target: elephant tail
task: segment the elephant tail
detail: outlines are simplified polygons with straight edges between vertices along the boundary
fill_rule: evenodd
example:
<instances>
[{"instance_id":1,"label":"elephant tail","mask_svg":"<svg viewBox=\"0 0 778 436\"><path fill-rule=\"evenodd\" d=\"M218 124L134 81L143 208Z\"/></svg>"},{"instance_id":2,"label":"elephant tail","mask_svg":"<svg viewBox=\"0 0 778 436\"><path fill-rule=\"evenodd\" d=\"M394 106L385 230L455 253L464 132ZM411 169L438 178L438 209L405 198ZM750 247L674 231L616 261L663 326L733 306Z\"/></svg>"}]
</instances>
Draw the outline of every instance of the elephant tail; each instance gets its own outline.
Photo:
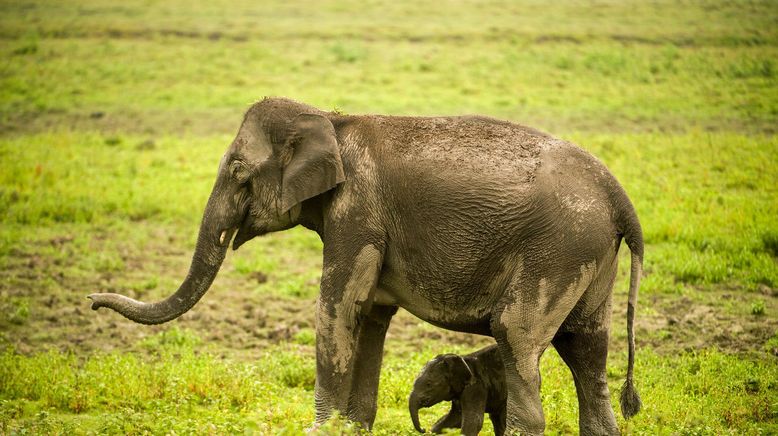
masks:
<instances>
[{"instance_id":1,"label":"elephant tail","mask_svg":"<svg viewBox=\"0 0 778 436\"><path fill-rule=\"evenodd\" d=\"M626 379L621 391L620 404L623 416L628 419L635 415L640 411L642 404L639 394L635 388L633 378L635 347L634 322L638 291L642 272L642 265L644 245L641 226L633 206L622 189L623 196L620 202L623 207L619 218L622 235L631 252L631 261L630 284L628 297L627 320L628 350L628 365Z\"/></svg>"},{"instance_id":2,"label":"elephant tail","mask_svg":"<svg viewBox=\"0 0 778 436\"><path fill-rule=\"evenodd\" d=\"M628 353L628 363L626 379L621 391L620 400L621 411L624 417L628 419L635 415L640 411L642 404L640 397L634 386L633 376L635 348L634 323L635 311L638 290L642 268L642 256L637 255L630 246L632 253L630 284L627 313Z\"/></svg>"}]
</instances>

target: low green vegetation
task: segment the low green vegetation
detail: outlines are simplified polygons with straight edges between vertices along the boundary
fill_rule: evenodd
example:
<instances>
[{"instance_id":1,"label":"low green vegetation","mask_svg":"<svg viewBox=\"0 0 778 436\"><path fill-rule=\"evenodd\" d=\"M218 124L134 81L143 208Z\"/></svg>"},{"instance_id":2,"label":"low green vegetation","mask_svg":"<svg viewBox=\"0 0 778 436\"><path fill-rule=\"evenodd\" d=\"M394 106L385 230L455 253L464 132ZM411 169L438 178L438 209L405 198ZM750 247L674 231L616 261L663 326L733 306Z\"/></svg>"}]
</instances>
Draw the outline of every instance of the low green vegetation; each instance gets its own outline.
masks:
<instances>
[{"instance_id":1,"label":"low green vegetation","mask_svg":"<svg viewBox=\"0 0 778 436\"><path fill-rule=\"evenodd\" d=\"M778 234L777 167L772 157L778 155L778 138L770 136L695 131L683 134L636 133L579 133L564 135L602 159L621 181L632 197L642 221L646 242L653 247L647 254L648 274L643 286L646 291L676 292L675 283L698 284L736 283L753 290L760 284L772 287L778 284L778 270L775 266L775 239ZM63 223L96 226L129 226L141 220L176 224L187 230L175 236L187 236L193 243L202 210L213 182L218 162L229 137L157 138L159 146L150 150L136 146L143 143L143 136L128 136L115 145L102 135L59 132L0 139L0 151L7 161L0 179L0 206L7 228ZM252 248L252 255L235 258L235 269L242 274L276 271L285 284L273 283L275 289L293 296L310 297L315 290L305 285L319 274L304 259L318 257L321 247L315 235L305 238L281 234ZM96 260L98 270L122 270L121 260L104 257ZM26 235L24 231L6 232L5 247L10 251ZM294 262L298 268L281 267ZM156 287L152 281L143 286Z\"/></svg>"},{"instance_id":2,"label":"low green vegetation","mask_svg":"<svg viewBox=\"0 0 778 436\"><path fill-rule=\"evenodd\" d=\"M238 362L219 359L212 355L198 355L194 346L174 340L159 339L154 355L146 360L126 353L96 354L83 359L71 353L48 352L25 357L8 350L0 358L0 374L3 378L1 412L5 433L24 428L36 432L97 433L240 432L247 431L299 433L301 423L309 424L313 418L314 356L312 346L289 345L269 347L256 362ZM642 393L649 407L627 424L620 418L621 429L648 434L716 434L728 427L750 435L766 429L774 419L778 369L775 364L741 359L714 350L684 354L672 359L647 351L642 353L637 367ZM417 352L399 355L390 351L384 369L375 434L413 434L406 415L409 385L425 361L437 354L437 347L430 343ZM577 431L576 398L569 371L555 352L550 350L542 359L544 382L542 393L550 433L568 434ZM447 404L422 411L422 422L430 424L447 411ZM617 392L624 373L617 371L611 374L611 389ZM448 345L450 350L465 352L460 347Z\"/></svg>"},{"instance_id":3,"label":"low green vegetation","mask_svg":"<svg viewBox=\"0 0 778 436\"><path fill-rule=\"evenodd\" d=\"M622 432L636 434L768 434L778 432L778 137L778 51L777 10L772 2L622 2L588 5L571 2L463 2L441 8L437 3L324 1L315 5L280 2L66 2L26 1L0 2L0 434L301 434L313 421L314 356L313 312L321 267L321 240L301 227L256 239L230 255L212 289L191 312L166 326L136 326L111 313L90 311L84 296L95 291L120 292L147 301L169 295L185 276L199 221L221 157L249 104L267 95L281 95L344 113L437 114L481 113L538 127L580 145L602 160L623 184L641 217L647 248L638 314L636 380L646 408L628 423L619 417ZM414 378L425 362L441 352L468 353L490 340L446 332L400 312L389 330L375 434L414 434L406 403ZM542 358L543 401L549 435L577 432L577 402L570 372L551 348ZM623 249L614 307L609 375L614 411L625 370L627 250ZM358 431L340 418L321 429L325 435ZM447 411L448 404L421 411L425 427Z\"/></svg>"}]
</instances>

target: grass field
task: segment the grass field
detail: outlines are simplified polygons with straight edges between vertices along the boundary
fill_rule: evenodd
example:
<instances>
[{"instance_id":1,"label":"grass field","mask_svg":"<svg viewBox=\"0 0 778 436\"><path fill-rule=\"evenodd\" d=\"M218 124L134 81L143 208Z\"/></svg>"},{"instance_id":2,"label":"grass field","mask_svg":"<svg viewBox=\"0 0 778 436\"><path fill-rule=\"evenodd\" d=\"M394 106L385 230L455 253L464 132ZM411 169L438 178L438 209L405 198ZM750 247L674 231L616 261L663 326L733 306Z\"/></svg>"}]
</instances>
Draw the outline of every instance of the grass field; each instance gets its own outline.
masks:
<instances>
[{"instance_id":1,"label":"grass field","mask_svg":"<svg viewBox=\"0 0 778 436\"><path fill-rule=\"evenodd\" d=\"M300 228L256 239L228 257L212 289L192 311L166 326L139 326L106 311L92 312L84 296L112 290L150 301L170 294L186 274L200 219L221 156L229 144L248 105L266 95L279 95L347 113L432 114L478 113L528 124L575 142L602 159L623 184L641 216L647 247L638 314L636 379L645 409L630 422L618 417L623 432L633 434L778 434L778 43L778 6L769 1L617 2L452 1L448 2L372 1L314 2L42 2L0 1L0 434L302 433L313 420L314 351L313 308L321 267L321 244L315 234ZM400 311L388 334L375 431L377 435L414 434L406 406L413 379L425 362L441 352L471 352L492 339L443 331ZM542 392L548 435L577 432L577 403L571 375L552 348L541 360ZM626 259L622 259L614 306L609 376L614 404L626 369ZM446 408L423 410L422 423L428 427ZM324 430L337 434L351 427L337 420Z\"/></svg>"}]
</instances>

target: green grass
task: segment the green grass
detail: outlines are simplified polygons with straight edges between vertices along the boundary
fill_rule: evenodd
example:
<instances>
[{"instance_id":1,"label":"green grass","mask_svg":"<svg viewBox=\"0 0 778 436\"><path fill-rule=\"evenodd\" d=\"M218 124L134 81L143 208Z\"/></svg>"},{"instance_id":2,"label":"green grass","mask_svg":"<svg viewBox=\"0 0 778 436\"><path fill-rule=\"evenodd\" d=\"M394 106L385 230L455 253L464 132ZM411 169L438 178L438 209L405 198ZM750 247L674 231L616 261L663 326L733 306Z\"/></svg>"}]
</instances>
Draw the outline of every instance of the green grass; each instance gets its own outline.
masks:
<instances>
[{"instance_id":1,"label":"green grass","mask_svg":"<svg viewBox=\"0 0 778 436\"><path fill-rule=\"evenodd\" d=\"M219 159L234 135L247 106L266 95L287 96L330 110L348 113L433 114L481 113L535 126L575 142L599 157L624 185L641 218L647 246L638 317L637 383L646 408L629 423L618 417L623 432L637 434L768 434L778 432L778 260L778 52L777 7L770 1L620 2L599 3L519 1L425 3L401 1L225 2L0 1L0 348L0 434L300 433L312 422L314 370L312 309L321 269L321 243L315 234L299 228L257 239L229 256L211 292L182 320L160 327L135 326L107 313L89 311L84 296L93 291L115 291L150 300L167 296L183 277ZM439 352L472 352L473 344L400 314L389 334L375 434L413 434L405 400L422 364ZM542 360L544 410L550 435L577 431L577 403L570 373L551 349ZM609 375L615 409L625 364L624 304L628 272L623 258L616 293ZM447 410L440 405L421 414L427 426ZM322 432L337 434L354 429L337 419Z\"/></svg>"},{"instance_id":2,"label":"green grass","mask_svg":"<svg viewBox=\"0 0 778 436\"><path fill-rule=\"evenodd\" d=\"M773 158L778 155L778 139L774 136L749 136L733 133L698 132L670 135L652 133L632 134L576 134L567 136L602 159L623 183L634 202L642 221L647 245L647 269L650 274L643 288L649 292L658 291L669 281L693 284L737 283L753 288L760 284L778 286L778 270L775 266L775 236L778 232L778 169ZM158 146L154 150L138 149L143 137L123 136L119 144L108 144L106 136L60 132L0 139L0 153L7 162L0 177L0 212L8 229L6 246L10 250L26 232L11 229L17 226L59 223L102 225L140 221L170 222L190 229L188 242L194 240L195 230L215 175L215 166L229 141L228 137L157 138ZM278 276L291 283L284 292L311 297L311 289L304 284L316 278L306 262L295 268L284 268L297 257L316 256L322 247L314 235L301 239L283 234L254 248L251 256L239 256L235 266L240 273L286 270ZM97 268L122 270L119 260L103 258Z\"/></svg>"},{"instance_id":3,"label":"green grass","mask_svg":"<svg viewBox=\"0 0 778 436\"><path fill-rule=\"evenodd\" d=\"M497 2L486 6L464 5L437 10L413 10L406 4L367 7L360 2L332 2L313 7L282 4L257 6L226 3L150 7L140 4L114 8L100 1L77 7L45 2L4 7L0 52L8 59L0 76L0 117L15 126L39 125L40 118L73 121L101 111L112 127L234 132L244 107L265 95L290 95L324 108L336 107L349 112L377 112L411 114L479 112L524 121L555 131L573 129L617 129L682 130L693 124L715 129L773 130L777 113L778 36L770 20L776 9L768 2L754 2L748 8L720 3L678 6L671 2L648 5L638 2L587 8L572 2L549 7L545 2L513 6Z\"/></svg>"},{"instance_id":4,"label":"green grass","mask_svg":"<svg viewBox=\"0 0 778 436\"><path fill-rule=\"evenodd\" d=\"M199 118L213 110L219 119L230 119L215 125L219 129L236 128L240 111L253 101L265 95L301 95L305 101L327 108L337 107L348 112L436 113L489 112L500 117L537 122L552 130L607 124L612 128L681 129L690 124L714 128L731 126L767 129L778 112L775 85L778 75L778 50L771 48L646 46L638 45L627 47L611 41L593 41L584 45L568 42L538 45L528 41L499 40L486 42L465 40L456 44L457 56L451 56L452 42L360 41L293 40L261 45L213 43L165 38L161 40L56 39L40 42L36 53L12 57L8 75L2 80L4 106L3 117L12 120L27 113L83 114L102 110L121 119L123 111L161 120L152 120L150 126L186 122L186 117ZM183 111L183 120L165 120L167 110ZM132 100L127 102L124 89L133 86ZM87 84L97 87L97 92L87 91ZM187 72L186 81L181 81L181 69ZM343 89L334 96L331 89Z\"/></svg>"},{"instance_id":5,"label":"green grass","mask_svg":"<svg viewBox=\"0 0 778 436\"><path fill-rule=\"evenodd\" d=\"M57 431L80 434L92 432L129 433L202 432L211 430L218 433L282 430L300 433L300 423L310 423L313 418L314 359L312 347L290 345L270 349L255 363L227 361L208 355L196 355L191 346L175 341L159 344L155 358L145 361L130 354L94 354L82 360L76 355L52 352L26 357L9 350L0 356L0 394L4 399L0 406L5 433L24 428L38 432ZM760 431L776 431L775 413L778 367L775 363L745 360L710 350L683 354L670 358L647 351L641 353L637 368L639 387L648 407L629 423L619 418L621 429L641 434L719 434L727 428L750 434ZM438 352L429 343L426 348L410 355L389 354L384 366L376 434L414 434L407 415L407 402L412 380L421 366ZM576 431L576 399L569 371L555 352L550 351L541 363L544 376L542 394L550 434L568 434ZM430 423L448 410L443 405L422 412L422 423ZM617 392L624 373L611 373L611 389Z\"/></svg>"}]
</instances>

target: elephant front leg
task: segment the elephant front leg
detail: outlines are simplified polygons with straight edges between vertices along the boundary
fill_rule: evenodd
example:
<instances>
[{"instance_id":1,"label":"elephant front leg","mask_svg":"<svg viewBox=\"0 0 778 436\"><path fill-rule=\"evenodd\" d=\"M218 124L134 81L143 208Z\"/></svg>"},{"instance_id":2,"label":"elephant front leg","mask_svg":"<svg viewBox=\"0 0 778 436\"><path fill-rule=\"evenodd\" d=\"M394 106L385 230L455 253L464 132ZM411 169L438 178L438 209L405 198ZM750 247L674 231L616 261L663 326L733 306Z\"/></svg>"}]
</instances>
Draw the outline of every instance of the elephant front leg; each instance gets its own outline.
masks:
<instances>
[{"instance_id":1,"label":"elephant front leg","mask_svg":"<svg viewBox=\"0 0 778 436\"><path fill-rule=\"evenodd\" d=\"M438 434L443 433L443 430L449 428L462 428L462 410L460 401L455 398L452 402L450 411L444 416L439 419L433 426L430 431L433 433Z\"/></svg>"},{"instance_id":2,"label":"elephant front leg","mask_svg":"<svg viewBox=\"0 0 778 436\"><path fill-rule=\"evenodd\" d=\"M343 416L347 415L348 395L352 380L353 357L357 324L355 319L347 320L343 314L338 314L336 304L319 298L317 305L317 315L316 319L317 329L316 352L317 357L315 391L316 424L320 424L330 418L333 412L337 410Z\"/></svg>"},{"instance_id":3,"label":"elephant front leg","mask_svg":"<svg viewBox=\"0 0 778 436\"><path fill-rule=\"evenodd\" d=\"M322 277L321 291L317 304L317 314L316 318L317 340L316 347L317 361L315 393L316 423L323 423L336 411L343 416L350 417L351 411L349 406L355 373L360 372L354 365L358 358L360 332L363 319L371 310L371 302L377 280L382 258L380 251L371 245L362 248L356 255L344 258L342 249L335 254L329 254L325 246L324 267Z\"/></svg>"},{"instance_id":4,"label":"elephant front leg","mask_svg":"<svg viewBox=\"0 0 778 436\"><path fill-rule=\"evenodd\" d=\"M466 387L461 396L462 410L462 434L466 436L473 436L478 435L482 428L487 398L487 392L480 384L477 384Z\"/></svg>"},{"instance_id":5,"label":"elephant front leg","mask_svg":"<svg viewBox=\"0 0 778 436\"><path fill-rule=\"evenodd\" d=\"M367 430L371 430L376 414L378 389L385 337L392 317L397 311L397 306L373 306L369 314L361 319L360 331L357 341L353 377L356 382L352 384L349 400L349 419L359 423Z\"/></svg>"}]
</instances>

